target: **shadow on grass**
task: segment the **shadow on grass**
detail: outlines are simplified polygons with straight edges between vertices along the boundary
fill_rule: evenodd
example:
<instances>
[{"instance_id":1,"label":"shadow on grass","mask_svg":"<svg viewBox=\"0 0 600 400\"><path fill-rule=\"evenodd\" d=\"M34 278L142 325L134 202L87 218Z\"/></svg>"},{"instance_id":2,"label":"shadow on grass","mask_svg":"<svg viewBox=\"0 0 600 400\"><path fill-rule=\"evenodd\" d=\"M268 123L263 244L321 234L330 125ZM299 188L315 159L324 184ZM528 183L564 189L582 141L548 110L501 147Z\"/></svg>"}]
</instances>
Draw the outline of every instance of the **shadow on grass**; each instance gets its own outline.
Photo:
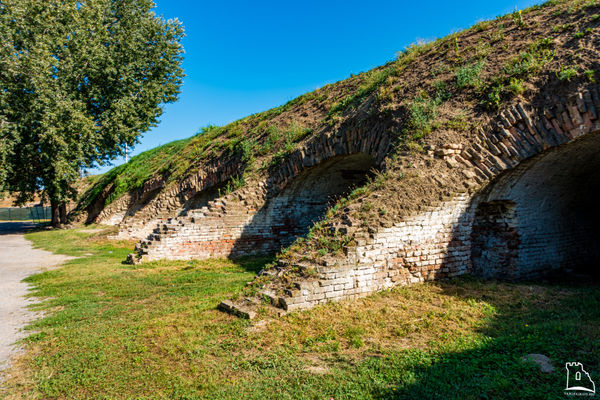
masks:
<instances>
[{"instance_id":1,"label":"shadow on grass","mask_svg":"<svg viewBox=\"0 0 600 400\"><path fill-rule=\"evenodd\" d=\"M275 257L274 255L270 255L266 256L249 256L245 257L237 258L231 261L248 272L252 272L257 274L268 264L274 261Z\"/></svg>"},{"instance_id":2,"label":"shadow on grass","mask_svg":"<svg viewBox=\"0 0 600 400\"><path fill-rule=\"evenodd\" d=\"M600 286L593 284L582 286L547 284L500 284L499 288L507 286L522 293L516 302L514 294L505 296L490 289L490 284L478 284L477 280L467 279L465 283L441 284L447 295L464 297L468 301L483 301L495 308L495 314L480 328L483 338L475 342L455 343L450 347L432 351L411 350L380 359L371 358L359 366L357 380L365 380L364 374L371 375L373 381L379 381L370 393L376 399L563 399L566 382L565 362L581 362L593 380L600 381ZM555 370L551 373L542 373L537 365L521 360L525 355L534 353L543 354L551 358Z\"/></svg>"},{"instance_id":3,"label":"shadow on grass","mask_svg":"<svg viewBox=\"0 0 600 400\"><path fill-rule=\"evenodd\" d=\"M43 230L49 224L45 223L36 223L28 221L14 221L10 222L6 221L0 221L0 235L18 234L22 234L30 232L35 231Z\"/></svg>"}]
</instances>

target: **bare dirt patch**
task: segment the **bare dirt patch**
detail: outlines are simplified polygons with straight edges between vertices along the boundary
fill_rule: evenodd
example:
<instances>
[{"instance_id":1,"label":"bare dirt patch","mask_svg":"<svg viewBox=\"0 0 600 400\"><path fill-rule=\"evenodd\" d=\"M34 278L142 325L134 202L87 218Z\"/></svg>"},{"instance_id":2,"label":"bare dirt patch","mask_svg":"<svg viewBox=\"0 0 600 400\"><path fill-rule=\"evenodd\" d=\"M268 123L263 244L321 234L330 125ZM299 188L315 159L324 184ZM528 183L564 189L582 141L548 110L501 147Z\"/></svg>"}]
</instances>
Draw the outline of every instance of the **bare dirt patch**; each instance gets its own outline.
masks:
<instances>
[{"instance_id":1,"label":"bare dirt patch","mask_svg":"<svg viewBox=\"0 0 600 400\"><path fill-rule=\"evenodd\" d=\"M33 227L33 224L19 223L0 223L0 246L1 250L0 265L0 327L0 371L6 368L12 356L22 349L14 343L27 336L22 327L40 315L27 309L34 303L33 299L27 297L29 290L29 285L22 280L33 274L47 270L72 258L67 256L53 254L43 250L33 248L31 243L23 237L24 230Z\"/></svg>"}]
</instances>

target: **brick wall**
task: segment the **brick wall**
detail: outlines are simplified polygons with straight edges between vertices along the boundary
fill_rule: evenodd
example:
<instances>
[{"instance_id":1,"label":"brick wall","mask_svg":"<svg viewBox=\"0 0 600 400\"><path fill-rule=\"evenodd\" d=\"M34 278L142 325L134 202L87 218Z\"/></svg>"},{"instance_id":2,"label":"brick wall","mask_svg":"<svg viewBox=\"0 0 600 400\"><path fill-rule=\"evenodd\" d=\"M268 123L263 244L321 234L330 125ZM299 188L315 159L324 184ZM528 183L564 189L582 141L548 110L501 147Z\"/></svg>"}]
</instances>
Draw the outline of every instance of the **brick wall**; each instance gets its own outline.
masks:
<instances>
[{"instance_id":1,"label":"brick wall","mask_svg":"<svg viewBox=\"0 0 600 400\"><path fill-rule=\"evenodd\" d=\"M595 265L599 259L598 252L599 246L595 194L600 185L600 178L596 172L600 167L600 161L597 155L600 150L600 134L591 133L570 143L550 150L521 164L489 186L480 196L485 201L492 201L479 206L478 213L489 219L498 216L491 225L486 228L484 219L476 219L474 230L481 230L481 240L474 244L474 253L488 248L505 249L510 248L513 255L495 264L490 260L482 260L481 268L477 269L481 275L517 278L532 278L552 270L577 268L586 264ZM510 203L509 207L494 213L488 206ZM483 238L495 240L495 244L485 242Z\"/></svg>"},{"instance_id":2,"label":"brick wall","mask_svg":"<svg viewBox=\"0 0 600 400\"><path fill-rule=\"evenodd\" d=\"M331 203L354 188L363 184L375 162L375 158L363 153L335 156L301 172L280 190L275 191L264 183L250 184L237 192L209 202L204 208L188 210L185 215L162 223L159 228L138 246L141 260L206 258L223 256L234 257L246 255L273 253L290 244L298 237L307 233L310 227L324 215Z\"/></svg>"},{"instance_id":3,"label":"brick wall","mask_svg":"<svg viewBox=\"0 0 600 400\"><path fill-rule=\"evenodd\" d=\"M264 287L260 295L270 297L274 306L285 310L302 309L327 301L360 296L393 286L474 272L483 276L505 278L531 278L555 269L567 269L580 264L597 264L599 235L596 228L600 218L593 200L600 183L596 172L600 167L597 155L600 150L598 108L600 104L600 94L597 86L592 86L575 93L567 99L555 98L548 100L545 106L536 108L521 103L508 107L486 127L481 129L468 145L447 143L430 151L429 156L443 159L448 169L460 172L470 193L456 194L454 200L433 206L428 211L398 220L392 228L382 228L376 231L363 229L353 234L358 246L347 250L345 255L321 264L307 265L279 263L276 272L265 271L278 277L287 270L312 268L316 271L316 278L300 277L290 285L276 278ZM223 308L236 313L254 302L249 298L237 303L225 302Z\"/></svg>"},{"instance_id":4,"label":"brick wall","mask_svg":"<svg viewBox=\"0 0 600 400\"><path fill-rule=\"evenodd\" d=\"M518 276L517 266L519 255L520 236L515 202L508 200L498 200L489 202L483 202L478 205L473 220L473 228L471 234L471 258L473 265L473 273L483 277L514 278Z\"/></svg>"},{"instance_id":5,"label":"brick wall","mask_svg":"<svg viewBox=\"0 0 600 400\"><path fill-rule=\"evenodd\" d=\"M296 289L288 291L288 296L277 298L278 305L288 310L307 308L313 305L333 300L358 297L401 284L406 284L465 274L470 270L470 240L472 220L471 197L464 195L425 212L396 223L393 227L384 229L371 236L365 234L357 238L358 245L346 258L345 263L318 267L318 278L308 281L296 282ZM273 297L273 293L267 291L266 294Z\"/></svg>"},{"instance_id":6,"label":"brick wall","mask_svg":"<svg viewBox=\"0 0 600 400\"><path fill-rule=\"evenodd\" d=\"M566 268L599 261L597 226L600 220L597 213L590 217L597 207L590 190L600 186L597 180L600 122L597 111L600 106L600 94L596 85L581 89L568 98L547 98L545 105L534 107L520 103L508 107L486 126L461 143L446 143L438 148L432 146L427 156L443 160L449 173L463 175L465 193L454 193L453 200L440 202L439 198L419 199L428 210L399 219L389 228L351 230L356 246L345 249L343 256L310 265L278 263L278 272L299 268L316 270L312 278L300 278L291 284L275 279L263 288L261 294L270 297L274 305L286 310L306 308L327 301L360 296L393 286L470 273L499 278L531 278L553 269ZM180 259L234 256L274 252L307 232L312 223L323 215L333 198L347 192L362 180L371 166L385 167L386 156L393 149L391 132L399 130L377 122L368 127L355 121L338 131L317 135L299 148L267 176L225 196L214 195L186 211L185 206L198 193L227 181L239 166L229 162L187 180L150 200L143 210L148 210L148 220L137 218L139 226L129 223L124 235L144 234L149 230L146 221L161 223L139 246L132 260ZM162 221L160 211L183 211L181 216ZM132 217L143 213L125 207ZM230 303L226 308L233 310L242 306Z\"/></svg>"}]
</instances>

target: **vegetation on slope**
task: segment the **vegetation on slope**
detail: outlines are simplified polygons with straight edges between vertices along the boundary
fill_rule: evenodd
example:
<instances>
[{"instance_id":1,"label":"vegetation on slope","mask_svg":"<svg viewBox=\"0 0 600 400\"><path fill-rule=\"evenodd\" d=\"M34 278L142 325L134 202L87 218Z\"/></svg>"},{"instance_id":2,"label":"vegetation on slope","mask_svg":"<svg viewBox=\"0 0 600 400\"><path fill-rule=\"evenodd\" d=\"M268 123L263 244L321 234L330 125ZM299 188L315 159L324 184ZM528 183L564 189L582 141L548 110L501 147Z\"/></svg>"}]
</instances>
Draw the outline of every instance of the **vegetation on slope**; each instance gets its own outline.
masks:
<instances>
[{"instance_id":1,"label":"vegetation on slope","mask_svg":"<svg viewBox=\"0 0 600 400\"><path fill-rule=\"evenodd\" d=\"M412 45L398 55L397 59L383 66L301 96L280 107L250 116L223 127L210 127L191 138L169 144L134 157L129 164L110 171L83 199L80 208L90 205L107 187L111 192L104 202L106 206L129 190L139 188L147 181L158 175L166 176L169 183L176 182L220 157L236 157L244 161L246 168L240 175L259 176L280 164L302 142L325 132L342 129L348 121L361 120L367 125L377 120L385 120L397 128L398 152L391 154L378 184L374 183L364 194L370 194L378 186L387 187L409 175L400 165L407 154L422 154L432 146L448 143L468 142L474 131L485 124L502 106L520 98L532 101L541 86L557 91L564 87L597 80L600 16L600 0L552 0L542 5L479 23L469 29L432 42ZM393 216L398 202L373 201L370 214Z\"/></svg>"},{"instance_id":2,"label":"vegetation on slope","mask_svg":"<svg viewBox=\"0 0 600 400\"><path fill-rule=\"evenodd\" d=\"M564 398L564 362L576 360L583 363L592 377L600 375L596 356L600 350L600 292L597 286L527 283L514 284L464 279L398 288L360 300L329 304L251 326L249 322L215 310L219 302L242 290L246 283L264 263L262 259L165 262L154 262L135 267L121 263L133 244L104 240L105 232L89 233L89 229L44 231L30 234L26 237L44 249L79 257L60 268L28 278L36 295L45 300L35 308L45 315L30 327L31 335L25 342L28 351L14 364L0 392L5 399L240 399L399 399ZM522 357L535 352L549 356L557 370L547 375L534 364L522 361Z\"/></svg>"},{"instance_id":3,"label":"vegetation on slope","mask_svg":"<svg viewBox=\"0 0 600 400\"><path fill-rule=\"evenodd\" d=\"M571 93L583 86L595 83L600 66L600 0L581 1L553 1L489 21L484 21L467 30L433 42L410 48L396 62L389 64L385 84L376 87L371 96L372 104L367 114L392 121L398 128L397 150L388 156L385 170L380 171L369 183L341 199L332 207L324 220L314 226L310 234L282 253L284 257L290 257L298 261L318 262L322 256L343 255L343 249L353 241L352 232L340 233L335 226L349 220L358 230L389 226L403 216L467 190L464 177L455 169L448 168L444 161L430 157L427 153L448 143L468 146L481 128L486 127L502 107L519 101L542 107L546 99ZM361 118L357 111L353 115L350 108L344 111L348 116L343 118ZM403 64L404 57L411 59L411 63Z\"/></svg>"},{"instance_id":4,"label":"vegetation on slope","mask_svg":"<svg viewBox=\"0 0 600 400\"><path fill-rule=\"evenodd\" d=\"M350 232L341 233L334 228L348 218L356 229L386 226L436 199L443 200L465 190L464 177L457 171L450 171L443 161L430 158L427 153L448 143L468 145L480 129L496 116L501 107L518 101L540 105L546 97L571 92L580 86L594 83L600 70L600 0L554 0L489 21L482 21L469 29L432 42L410 46L393 61L383 66L306 94L281 107L248 117L224 127L211 129L180 143L181 147L171 155L161 149L151 153L153 162L144 161L145 153L139 160L110 173L93 188L82 204L87 205L101 189L113 184L107 203L161 173L173 183L219 157L236 157L244 161L246 166L237 179L238 183L250 182L280 165L299 144L327 132L342 130L352 121L366 128L383 120L397 138L396 150L390 153L382 170L364 187L358 188L346 198L339 199L324 220L313 227L310 234L285 251L283 255L317 262L324 256L343 254L343 249L354 242Z\"/></svg>"}]
</instances>

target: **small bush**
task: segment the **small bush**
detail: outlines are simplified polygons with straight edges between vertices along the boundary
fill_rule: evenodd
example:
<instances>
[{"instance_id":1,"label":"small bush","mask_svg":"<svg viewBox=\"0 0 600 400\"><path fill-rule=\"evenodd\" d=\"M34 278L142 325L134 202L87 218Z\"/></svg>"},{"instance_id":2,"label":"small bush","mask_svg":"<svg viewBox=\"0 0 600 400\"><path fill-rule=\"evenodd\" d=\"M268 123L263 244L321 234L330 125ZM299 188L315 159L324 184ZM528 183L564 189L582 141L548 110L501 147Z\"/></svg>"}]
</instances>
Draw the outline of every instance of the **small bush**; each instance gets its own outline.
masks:
<instances>
[{"instance_id":1,"label":"small bush","mask_svg":"<svg viewBox=\"0 0 600 400\"><path fill-rule=\"evenodd\" d=\"M466 114L464 111L459 111L458 114L446 122L446 127L457 131L465 131L469 129L470 125L467 119Z\"/></svg>"},{"instance_id":2,"label":"small bush","mask_svg":"<svg viewBox=\"0 0 600 400\"><path fill-rule=\"evenodd\" d=\"M225 189L225 194L229 194L238 189L244 186L246 182L245 180L245 176L243 174L233 178L226 184Z\"/></svg>"},{"instance_id":3,"label":"small bush","mask_svg":"<svg viewBox=\"0 0 600 400\"><path fill-rule=\"evenodd\" d=\"M480 76L483 69L485 65L485 61L480 61L470 65L461 67L457 70L456 75L456 85L458 89L462 89L466 87L478 87L481 83Z\"/></svg>"},{"instance_id":4,"label":"small bush","mask_svg":"<svg viewBox=\"0 0 600 400\"><path fill-rule=\"evenodd\" d=\"M525 87L522 79L514 78L514 77L510 79L510 83L507 87L508 91L509 91L516 95L522 95L525 91Z\"/></svg>"},{"instance_id":5,"label":"small bush","mask_svg":"<svg viewBox=\"0 0 600 400\"><path fill-rule=\"evenodd\" d=\"M502 93L504 89L504 86L500 84L491 87L487 95L483 100L482 104L486 109L491 111L499 109L502 102Z\"/></svg>"},{"instance_id":6,"label":"small bush","mask_svg":"<svg viewBox=\"0 0 600 400\"><path fill-rule=\"evenodd\" d=\"M409 105L409 115L410 119L408 122L406 131L411 134L413 139L419 139L431 132L435 120L437 116L437 108L441 103L439 99L432 99L427 96L426 93L419 93Z\"/></svg>"},{"instance_id":7,"label":"small bush","mask_svg":"<svg viewBox=\"0 0 600 400\"><path fill-rule=\"evenodd\" d=\"M411 153L422 154L426 152L424 148L421 144L416 141L407 141L409 142L405 143L404 148Z\"/></svg>"},{"instance_id":8,"label":"small bush","mask_svg":"<svg viewBox=\"0 0 600 400\"><path fill-rule=\"evenodd\" d=\"M433 84L435 92L435 97L436 101L440 103L444 102L448 100L452 97L452 93L448 90L448 85L443 81L437 81Z\"/></svg>"},{"instance_id":9,"label":"small bush","mask_svg":"<svg viewBox=\"0 0 600 400\"><path fill-rule=\"evenodd\" d=\"M528 51L522 53L508 62L504 67L503 72L510 77L528 77L537 73L549 62L555 57L555 53L553 41L549 38L545 38L533 43L529 45Z\"/></svg>"},{"instance_id":10,"label":"small bush","mask_svg":"<svg viewBox=\"0 0 600 400\"><path fill-rule=\"evenodd\" d=\"M282 164L289 155L289 152L285 151L286 150L281 150L274 155L268 168L274 168Z\"/></svg>"},{"instance_id":11,"label":"small bush","mask_svg":"<svg viewBox=\"0 0 600 400\"><path fill-rule=\"evenodd\" d=\"M473 26L473 29L477 32L481 32L485 31L489 29L491 25L491 21L487 20L485 21L481 21L477 23Z\"/></svg>"},{"instance_id":12,"label":"small bush","mask_svg":"<svg viewBox=\"0 0 600 400\"><path fill-rule=\"evenodd\" d=\"M363 82L355 92L354 94L348 96L336 103L332 104L328 114L330 118L335 115L340 114L349 108L356 108L383 83L385 82L388 77L398 73L397 63L391 63L382 68L375 69L365 73L363 76ZM402 58L398 57L400 61Z\"/></svg>"},{"instance_id":13,"label":"small bush","mask_svg":"<svg viewBox=\"0 0 600 400\"><path fill-rule=\"evenodd\" d=\"M503 41L505 38L505 29L503 24L500 24L497 29L490 32L487 36L491 44L497 43Z\"/></svg>"},{"instance_id":14,"label":"small bush","mask_svg":"<svg viewBox=\"0 0 600 400\"><path fill-rule=\"evenodd\" d=\"M285 144L287 148L289 144L297 143L309 135L313 131L309 128L307 128L295 121L293 121L289 126L285 134Z\"/></svg>"},{"instance_id":15,"label":"small bush","mask_svg":"<svg viewBox=\"0 0 600 400\"><path fill-rule=\"evenodd\" d=\"M574 38L577 39L584 37L584 32L583 32L579 31L581 32L577 32L574 34Z\"/></svg>"},{"instance_id":16,"label":"small bush","mask_svg":"<svg viewBox=\"0 0 600 400\"><path fill-rule=\"evenodd\" d=\"M575 67L572 67L568 68L563 68L557 73L559 80L564 81L572 81L570 80L577 76L578 72L576 68Z\"/></svg>"},{"instance_id":17,"label":"small bush","mask_svg":"<svg viewBox=\"0 0 600 400\"><path fill-rule=\"evenodd\" d=\"M349 200L353 200L361 196L362 195L368 194L369 190L367 186L362 186L353 190L348 197Z\"/></svg>"},{"instance_id":18,"label":"small bush","mask_svg":"<svg viewBox=\"0 0 600 400\"><path fill-rule=\"evenodd\" d=\"M553 32L557 33L559 32L563 32L572 28L573 28L574 25L572 24L564 24L562 25L558 25L553 28Z\"/></svg>"},{"instance_id":19,"label":"small bush","mask_svg":"<svg viewBox=\"0 0 600 400\"><path fill-rule=\"evenodd\" d=\"M236 144L234 148L235 153L240 155L242 163L250 164L254 157L254 152L253 152L256 142L252 139L243 139Z\"/></svg>"},{"instance_id":20,"label":"small bush","mask_svg":"<svg viewBox=\"0 0 600 400\"><path fill-rule=\"evenodd\" d=\"M589 82L594 83L596 82L595 75L595 70L586 70L584 73Z\"/></svg>"},{"instance_id":21,"label":"small bush","mask_svg":"<svg viewBox=\"0 0 600 400\"><path fill-rule=\"evenodd\" d=\"M512 15L513 22L520 28L525 27L525 25L522 14L522 10L515 10Z\"/></svg>"},{"instance_id":22,"label":"small bush","mask_svg":"<svg viewBox=\"0 0 600 400\"><path fill-rule=\"evenodd\" d=\"M267 154L272 151L275 145L281 138L281 133L278 127L274 125L270 125L267 129L267 137L260 149L258 150L259 155L263 155Z\"/></svg>"}]
</instances>

